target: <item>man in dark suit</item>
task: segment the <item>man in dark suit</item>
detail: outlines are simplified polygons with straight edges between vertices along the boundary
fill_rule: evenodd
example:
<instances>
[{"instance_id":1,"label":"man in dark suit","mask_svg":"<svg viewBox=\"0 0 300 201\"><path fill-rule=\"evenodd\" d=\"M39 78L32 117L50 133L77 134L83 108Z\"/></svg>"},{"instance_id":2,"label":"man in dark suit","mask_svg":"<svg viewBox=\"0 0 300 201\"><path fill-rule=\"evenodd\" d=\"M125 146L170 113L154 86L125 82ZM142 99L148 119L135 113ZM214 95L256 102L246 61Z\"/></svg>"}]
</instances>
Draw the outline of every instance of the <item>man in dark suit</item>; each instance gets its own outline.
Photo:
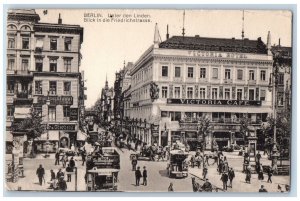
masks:
<instances>
[{"instance_id":1,"label":"man in dark suit","mask_svg":"<svg viewBox=\"0 0 300 201\"><path fill-rule=\"evenodd\" d=\"M44 177L45 171L41 164L40 165L38 169L37 168L36 175L38 176L39 180L39 184L42 185L42 182Z\"/></svg>"},{"instance_id":2,"label":"man in dark suit","mask_svg":"<svg viewBox=\"0 0 300 201\"><path fill-rule=\"evenodd\" d=\"M143 185L147 186L147 171L145 166L142 168L144 169L143 172Z\"/></svg>"},{"instance_id":3,"label":"man in dark suit","mask_svg":"<svg viewBox=\"0 0 300 201\"><path fill-rule=\"evenodd\" d=\"M55 157L55 165L59 165L59 160L60 156L59 152L56 152Z\"/></svg>"},{"instance_id":4,"label":"man in dark suit","mask_svg":"<svg viewBox=\"0 0 300 201\"><path fill-rule=\"evenodd\" d=\"M136 186L139 186L140 179L142 176L140 169L140 167L137 167L137 170L135 172L136 182Z\"/></svg>"}]
</instances>

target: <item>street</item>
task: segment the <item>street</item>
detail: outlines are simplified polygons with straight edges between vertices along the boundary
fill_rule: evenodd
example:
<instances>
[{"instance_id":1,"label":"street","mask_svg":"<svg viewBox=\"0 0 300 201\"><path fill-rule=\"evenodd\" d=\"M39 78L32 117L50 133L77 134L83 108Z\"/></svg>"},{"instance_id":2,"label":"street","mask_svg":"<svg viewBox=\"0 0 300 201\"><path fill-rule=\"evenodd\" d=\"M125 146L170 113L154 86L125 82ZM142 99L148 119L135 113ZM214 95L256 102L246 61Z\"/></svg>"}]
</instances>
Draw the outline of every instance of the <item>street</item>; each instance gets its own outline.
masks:
<instances>
[{"instance_id":1,"label":"street","mask_svg":"<svg viewBox=\"0 0 300 201\"><path fill-rule=\"evenodd\" d=\"M125 148L121 149L117 148L121 159L120 170L118 180L118 191L125 192L167 192L169 184L172 182L173 186L175 192L192 192L192 183L191 178L196 176L196 181L201 185L203 184L202 177L202 169L194 168L189 167L189 176L181 179L169 178L167 172L167 161L138 161L138 165L142 170L145 165L148 171L148 186L135 186L135 176L134 171L131 170L132 166L129 157L132 152ZM25 190L52 191L47 183L50 179L50 170L53 169L55 173L62 167L62 164L55 166L54 154L51 154L49 158L44 158L43 155L39 155L34 159L24 158L25 178L20 177L17 183L7 182L7 189L12 190L18 190L18 186ZM278 192L278 185L280 185L284 191L284 184L290 184L288 176L272 176L273 183L267 183L267 174L263 182L257 179L257 174L252 174L251 184L247 184L245 181L245 175L242 171L242 157L237 155L236 151L231 153L223 153L227 158L230 167L234 168L236 177L233 181L233 188L228 188L227 192L254 192L260 188L260 185L264 185L268 192ZM208 166L208 174L207 176L214 187L221 189L222 187L221 175L218 174L216 164ZM76 157L76 165L78 169L77 191L86 191L84 176L85 174L85 165L82 167L81 157ZM45 169L45 182L41 187L38 183L38 179L36 175L36 170L40 163ZM75 191L75 175L72 175L72 182L67 182L68 187L66 191ZM264 157L262 159L262 163L267 165L271 162ZM209 161L211 165L212 159ZM140 183L142 184L142 178Z\"/></svg>"}]
</instances>

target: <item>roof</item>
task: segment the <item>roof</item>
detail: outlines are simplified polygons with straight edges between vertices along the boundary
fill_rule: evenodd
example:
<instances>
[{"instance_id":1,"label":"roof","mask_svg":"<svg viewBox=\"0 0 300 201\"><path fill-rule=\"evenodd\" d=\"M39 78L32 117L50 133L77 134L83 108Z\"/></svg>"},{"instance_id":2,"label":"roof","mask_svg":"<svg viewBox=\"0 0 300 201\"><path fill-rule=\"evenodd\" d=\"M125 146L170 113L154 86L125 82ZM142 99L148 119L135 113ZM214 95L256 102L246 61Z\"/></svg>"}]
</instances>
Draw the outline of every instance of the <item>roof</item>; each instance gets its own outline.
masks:
<instances>
[{"instance_id":1,"label":"roof","mask_svg":"<svg viewBox=\"0 0 300 201\"><path fill-rule=\"evenodd\" d=\"M273 46L272 45L271 50L274 54L276 51L279 51L283 53L283 56L290 57L292 57L292 47L289 47L277 45L278 46Z\"/></svg>"},{"instance_id":2,"label":"roof","mask_svg":"<svg viewBox=\"0 0 300 201\"><path fill-rule=\"evenodd\" d=\"M244 40L240 39L230 38L232 39L224 38L215 38L201 37L197 36L193 37L174 36L159 44L159 48L176 49L199 50L214 51L237 52L248 53L267 54L267 47L262 41L260 37L256 40L250 40L246 38Z\"/></svg>"}]
</instances>

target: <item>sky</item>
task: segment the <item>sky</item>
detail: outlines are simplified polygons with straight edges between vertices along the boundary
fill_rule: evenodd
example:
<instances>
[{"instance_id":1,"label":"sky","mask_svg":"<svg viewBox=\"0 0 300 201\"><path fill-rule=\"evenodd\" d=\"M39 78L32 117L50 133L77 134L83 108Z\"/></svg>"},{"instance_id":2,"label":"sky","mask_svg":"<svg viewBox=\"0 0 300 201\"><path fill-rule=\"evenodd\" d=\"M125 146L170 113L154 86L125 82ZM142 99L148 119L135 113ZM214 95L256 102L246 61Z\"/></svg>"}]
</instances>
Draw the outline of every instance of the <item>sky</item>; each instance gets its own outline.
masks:
<instances>
[{"instance_id":1,"label":"sky","mask_svg":"<svg viewBox=\"0 0 300 201\"><path fill-rule=\"evenodd\" d=\"M63 24L76 24L84 27L84 36L81 51L83 58L81 62L80 71L84 70L87 90L85 93L87 96L85 103L87 108L92 106L100 95L107 76L109 86L113 86L115 78L115 73L123 68L123 62L134 62L153 44L155 23L157 23L162 41L166 39L167 23L169 26L169 31L170 37L182 34L184 10L170 10L162 9L158 10L142 9L124 9L120 10L104 9L84 9L80 10L74 9L48 9L47 15L43 15L43 9L37 9L36 11L40 16L40 22L56 23L60 12ZM200 35L200 37L233 38L240 39L241 35L243 22L242 18L243 14L243 10L185 10L184 24L186 36L191 36ZM271 44L278 44L278 39L280 38L282 46L291 46L292 42L292 22L292 14L288 11L272 10L244 10L244 27L245 37L255 41L259 36L266 43L268 31L271 31ZM140 19L150 19L149 22L102 22L106 19L112 19L110 16L116 14L122 16L113 19L128 19L130 18L123 18L123 15L132 15L131 19L134 19L133 15L144 15L149 17ZM98 20L99 18L100 22L85 21L85 14L92 13L99 16L93 19Z\"/></svg>"}]
</instances>

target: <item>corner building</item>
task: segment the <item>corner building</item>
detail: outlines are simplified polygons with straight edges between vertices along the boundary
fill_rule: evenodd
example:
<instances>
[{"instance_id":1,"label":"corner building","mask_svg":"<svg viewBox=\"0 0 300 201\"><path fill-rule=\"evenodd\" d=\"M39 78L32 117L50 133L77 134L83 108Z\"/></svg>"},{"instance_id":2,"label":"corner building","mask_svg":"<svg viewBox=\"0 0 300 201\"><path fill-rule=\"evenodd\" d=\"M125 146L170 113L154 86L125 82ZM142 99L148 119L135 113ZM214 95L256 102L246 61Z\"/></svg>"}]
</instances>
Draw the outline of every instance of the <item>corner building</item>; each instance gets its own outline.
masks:
<instances>
[{"instance_id":1,"label":"corner building","mask_svg":"<svg viewBox=\"0 0 300 201\"><path fill-rule=\"evenodd\" d=\"M159 42L158 31L156 27L154 39L154 43L138 60L131 71L131 92L130 108L127 114L131 119L139 118L144 119L151 124L151 135L146 142L155 143L165 146L177 140L185 142L195 149L197 142L197 125L199 116L207 116L211 121L212 129L206 140L206 148L210 148L214 138L220 147L227 146L233 143L243 144L244 140L239 131L239 120L245 113L251 121L251 130L255 131L259 138L257 144L264 144L264 138L260 134L261 123L265 121L268 115L272 113L272 93L268 91L269 78L272 71L273 59L271 49L270 33L268 37L268 41L265 45L260 37L256 40L242 39L205 38L197 36L193 37L174 36L163 42ZM146 141L144 136L134 133L141 141Z\"/></svg>"},{"instance_id":2,"label":"corner building","mask_svg":"<svg viewBox=\"0 0 300 201\"><path fill-rule=\"evenodd\" d=\"M20 121L28 116L32 107L39 112L47 129L45 133L36 139L36 150L39 152L46 152L45 142L50 141L50 147L47 148L49 152L53 152L60 148L70 148L72 145L77 146L86 139L80 130L80 118L79 113L84 103L82 76L79 70L81 57L80 51L83 40L83 28L78 25L63 24L60 15L57 23L41 23L39 16L34 10L10 10L8 13L8 19L7 26L8 38L7 57L8 61L7 72L7 100L8 98L7 106L8 110L7 119L13 122ZM13 138L26 135L26 133L13 132ZM24 145L29 144L24 137ZM24 147L24 155L26 151L26 147Z\"/></svg>"}]
</instances>

